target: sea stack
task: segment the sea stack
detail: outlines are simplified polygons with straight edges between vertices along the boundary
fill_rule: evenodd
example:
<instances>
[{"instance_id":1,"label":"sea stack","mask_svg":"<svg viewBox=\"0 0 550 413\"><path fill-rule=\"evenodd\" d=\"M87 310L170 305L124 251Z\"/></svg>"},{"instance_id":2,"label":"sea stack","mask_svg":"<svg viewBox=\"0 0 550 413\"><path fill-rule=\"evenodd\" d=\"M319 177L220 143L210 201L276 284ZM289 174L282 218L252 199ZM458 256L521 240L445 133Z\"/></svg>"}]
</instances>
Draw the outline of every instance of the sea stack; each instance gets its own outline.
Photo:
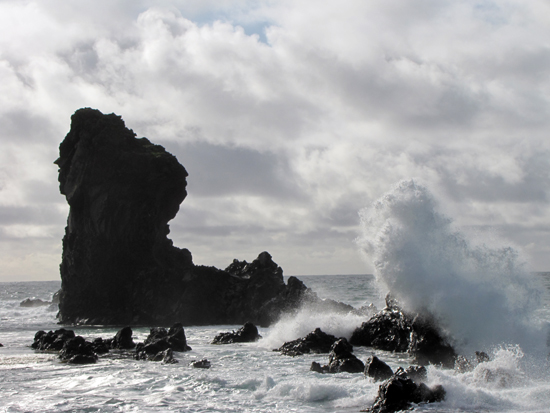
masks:
<instances>
[{"instance_id":1,"label":"sea stack","mask_svg":"<svg viewBox=\"0 0 550 413\"><path fill-rule=\"evenodd\" d=\"M66 198L70 208L63 244L61 271L62 286L59 305L60 322L66 324L139 325L169 325L180 322L186 325L225 324L243 324L246 320L264 326L275 320L282 310L295 308L305 286L294 292L284 283L282 270L266 251L251 263L235 261L227 272L212 267L194 266L189 250L175 247L170 239L168 222L178 213L180 203L185 199L187 172L174 156L145 138L137 139L135 133L126 127L121 117L114 114L105 115L96 109L85 108L76 111L72 118L71 128L60 146L60 156L55 162L59 167L60 191ZM238 264L241 271L235 275L234 267Z\"/></svg>"}]
</instances>

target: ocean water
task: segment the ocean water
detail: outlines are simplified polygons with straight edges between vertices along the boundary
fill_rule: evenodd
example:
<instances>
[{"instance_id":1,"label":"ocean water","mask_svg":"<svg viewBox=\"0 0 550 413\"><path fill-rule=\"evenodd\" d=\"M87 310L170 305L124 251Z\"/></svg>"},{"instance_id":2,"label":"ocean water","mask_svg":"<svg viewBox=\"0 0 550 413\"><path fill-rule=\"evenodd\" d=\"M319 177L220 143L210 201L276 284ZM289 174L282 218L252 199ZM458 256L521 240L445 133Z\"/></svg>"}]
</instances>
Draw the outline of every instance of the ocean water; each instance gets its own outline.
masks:
<instances>
[{"instance_id":1,"label":"ocean water","mask_svg":"<svg viewBox=\"0 0 550 413\"><path fill-rule=\"evenodd\" d=\"M470 234L453 225L453 221L440 210L437 202L426 188L411 181L403 181L361 212L362 234L356 242L376 271L373 275L340 275L299 277L322 298L330 298L350 304L357 308L372 304L379 309L384 305L383 297L388 290L409 310L429 313L435 317L449 340L461 354L470 358L477 349L487 352L492 358L466 373L428 366L428 385L442 384L448 394L444 402L415 406L417 412L550 412L549 326L550 322L550 273L533 273L519 251L490 234ZM61 363L55 354L34 351L30 348L36 330L57 330L56 313L46 307L24 308L19 305L23 299L33 297L49 301L61 282L53 282L0 283L0 356L0 412L357 412L371 406L377 394L379 384L361 374L321 374L309 371L312 361L327 364L328 355L284 356L272 350L287 341L302 337L318 327L328 333L347 338L368 316L334 314L305 308L297 314L285 317L269 328L260 328L262 339L256 343L216 346L209 343L219 333L238 329L242 326L189 326L184 329L192 352L175 353L178 365L132 360L127 354L115 351L103 356L94 365L76 366ZM357 347L355 353L362 361L374 353L394 369L411 364L407 355ZM88 339L113 337L117 329L80 327L74 332ZM193 369L190 363L207 357L212 366L209 370ZM142 341L148 336L148 328L134 329L134 341Z\"/></svg>"},{"instance_id":2,"label":"ocean water","mask_svg":"<svg viewBox=\"0 0 550 413\"><path fill-rule=\"evenodd\" d=\"M259 329L263 339L256 343L216 346L209 344L217 333L236 329L241 326L186 327L185 332L192 352L175 353L179 363L173 365L133 360L121 353L113 352L100 358L97 364L78 366L61 363L55 354L36 351L30 348L36 330L57 330L56 313L47 307L27 308L18 306L24 298L34 297L49 301L61 282L40 282L0 283L0 342L5 346L0 348L0 412L150 412L173 411L198 412L356 412L370 406L377 395L378 384L360 374L321 374L308 371L312 360L327 364L327 355L284 356L271 350L286 341L303 336L317 327L336 335L349 337L354 328L364 321L362 317L303 311L296 316L284 319L272 327ZM472 372L462 374L432 366L428 368L430 384L442 384L447 391L447 400L441 403L416 407L415 411L460 412L550 412L550 377L547 360L531 360L516 346L504 346L493 349L491 362L482 364ZM383 303L373 275L334 275L299 277L323 298L333 298L359 307L372 302L381 307ZM394 368L409 365L408 356L355 347L356 356L364 360L374 352ZM76 333L88 338L114 336L116 328L76 328ZM206 357L213 364L210 370L194 369L188 364ZM134 341L143 341L149 332L147 328L134 329ZM539 278L550 286L550 274L536 274ZM547 310L550 297L548 290L544 295ZM539 318L548 314L541 311Z\"/></svg>"}]
</instances>

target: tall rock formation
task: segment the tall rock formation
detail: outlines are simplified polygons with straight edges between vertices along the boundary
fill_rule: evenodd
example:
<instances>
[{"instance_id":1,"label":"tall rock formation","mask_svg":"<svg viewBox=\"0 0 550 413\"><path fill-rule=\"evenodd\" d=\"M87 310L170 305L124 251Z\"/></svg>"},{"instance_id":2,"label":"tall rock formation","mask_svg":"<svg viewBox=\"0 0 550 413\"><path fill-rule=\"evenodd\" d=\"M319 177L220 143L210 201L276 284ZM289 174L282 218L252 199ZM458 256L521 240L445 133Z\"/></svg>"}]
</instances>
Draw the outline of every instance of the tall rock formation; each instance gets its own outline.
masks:
<instances>
[{"instance_id":1,"label":"tall rock formation","mask_svg":"<svg viewBox=\"0 0 550 413\"><path fill-rule=\"evenodd\" d=\"M72 324L99 324L168 325L178 322L188 325L223 324L242 324L248 321L265 326L278 317L281 311L296 308L306 287L298 282L284 283L282 271L267 253L263 253L252 263L235 261L224 271L211 267L194 266L189 250L176 248L167 237L169 230L168 222L174 217L186 195L186 169L161 146L153 144L146 138L137 139L121 118L114 114L105 115L97 110L86 108L77 111L72 117L71 129L60 146L60 156L55 162L59 167L60 192L66 197L70 210L64 238L61 268L60 322Z\"/></svg>"}]
</instances>

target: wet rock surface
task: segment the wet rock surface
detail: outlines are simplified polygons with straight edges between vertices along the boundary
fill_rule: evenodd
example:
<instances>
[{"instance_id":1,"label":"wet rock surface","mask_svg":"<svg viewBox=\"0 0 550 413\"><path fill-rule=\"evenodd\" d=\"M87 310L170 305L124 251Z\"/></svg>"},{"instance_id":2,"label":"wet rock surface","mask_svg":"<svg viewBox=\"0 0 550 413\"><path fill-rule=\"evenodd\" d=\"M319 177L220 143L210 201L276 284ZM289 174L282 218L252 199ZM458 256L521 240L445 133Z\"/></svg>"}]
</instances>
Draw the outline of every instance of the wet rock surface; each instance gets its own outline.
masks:
<instances>
[{"instance_id":1,"label":"wet rock surface","mask_svg":"<svg viewBox=\"0 0 550 413\"><path fill-rule=\"evenodd\" d=\"M144 342L137 345L136 348L136 359L141 360L161 361L168 355L164 352L169 349L173 351L183 352L192 350L191 347L187 345L187 342L184 330L181 323L177 323L168 330L162 327L156 327L151 329L149 335Z\"/></svg>"},{"instance_id":2,"label":"wet rock surface","mask_svg":"<svg viewBox=\"0 0 550 413\"><path fill-rule=\"evenodd\" d=\"M194 368L209 369L211 366L211 362L205 358L205 359L200 360L192 362L191 365Z\"/></svg>"},{"instance_id":3,"label":"wet rock surface","mask_svg":"<svg viewBox=\"0 0 550 413\"><path fill-rule=\"evenodd\" d=\"M361 373L364 371L365 367L364 363L353 354L353 346L344 338L340 338L331 346L331 350L329 354L329 364L322 366L316 362L312 363L310 370L322 373L340 373L344 372L351 373Z\"/></svg>"},{"instance_id":4,"label":"wet rock surface","mask_svg":"<svg viewBox=\"0 0 550 413\"><path fill-rule=\"evenodd\" d=\"M367 360L365 364L365 368L364 372L366 376L371 377L376 381L382 381L387 379L394 375L391 367L377 357L373 355Z\"/></svg>"},{"instance_id":5,"label":"wet rock surface","mask_svg":"<svg viewBox=\"0 0 550 413\"><path fill-rule=\"evenodd\" d=\"M229 344L234 343L255 342L262 338L258 331L257 327L253 323L247 322L239 330L231 332L221 333L219 334L213 339L212 344Z\"/></svg>"},{"instance_id":6,"label":"wet rock surface","mask_svg":"<svg viewBox=\"0 0 550 413\"><path fill-rule=\"evenodd\" d=\"M81 336L77 336L66 341L65 342L59 354L60 360L73 364L89 364L94 363L99 359L94 349L93 344L87 341Z\"/></svg>"},{"instance_id":7,"label":"wet rock surface","mask_svg":"<svg viewBox=\"0 0 550 413\"><path fill-rule=\"evenodd\" d=\"M410 367L406 369L399 368L392 377L388 379L380 385L377 397L372 406L365 411L373 413L389 413L411 409L412 404L441 402L445 397L446 393L443 387L439 385L434 386L430 389L423 381L425 378L425 370L422 366L419 370L417 367Z\"/></svg>"},{"instance_id":8,"label":"wet rock surface","mask_svg":"<svg viewBox=\"0 0 550 413\"><path fill-rule=\"evenodd\" d=\"M62 324L109 325L169 325L179 321L187 325L242 324L248 321L264 326L278 319L282 312L296 310L307 287L293 277L285 284L281 269L266 251L251 263L235 260L225 271L212 267L194 266L189 250L175 247L170 239L168 222L175 216L186 196L187 172L174 156L145 138L138 139L119 116L113 114L105 115L95 109L85 108L75 112L71 119L71 129L61 144L59 157L55 162L59 167L60 192L65 196L70 208L63 244L61 271L62 286L59 298L59 317Z\"/></svg>"},{"instance_id":9,"label":"wet rock surface","mask_svg":"<svg viewBox=\"0 0 550 413\"><path fill-rule=\"evenodd\" d=\"M316 328L315 330L304 337L285 343L279 348L274 351L280 351L283 355L296 356L312 353L329 353L333 345L338 339L337 337L323 332L320 328Z\"/></svg>"},{"instance_id":10,"label":"wet rock surface","mask_svg":"<svg viewBox=\"0 0 550 413\"><path fill-rule=\"evenodd\" d=\"M439 332L434 321L428 317L424 316L407 314L393 302L389 301L387 307L373 316L354 331L350 339L351 344L355 346L366 346L381 350L399 352L407 352L414 357L414 362L421 365L434 364L440 365L450 368L454 366L457 355L452 346L448 344Z\"/></svg>"}]
</instances>

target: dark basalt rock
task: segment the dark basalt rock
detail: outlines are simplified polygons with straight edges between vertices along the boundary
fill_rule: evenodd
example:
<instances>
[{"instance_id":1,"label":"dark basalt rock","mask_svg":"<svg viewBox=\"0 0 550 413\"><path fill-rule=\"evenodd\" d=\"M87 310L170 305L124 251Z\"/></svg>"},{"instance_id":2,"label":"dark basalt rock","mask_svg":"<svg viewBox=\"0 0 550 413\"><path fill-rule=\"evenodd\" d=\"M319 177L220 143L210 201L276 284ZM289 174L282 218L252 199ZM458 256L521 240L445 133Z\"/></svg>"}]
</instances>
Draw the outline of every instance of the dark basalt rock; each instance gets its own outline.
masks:
<instances>
[{"instance_id":1,"label":"dark basalt rock","mask_svg":"<svg viewBox=\"0 0 550 413\"><path fill-rule=\"evenodd\" d=\"M255 342L262 338L258 331L257 327L253 323L248 322L236 332L235 331L231 332L221 333L216 336L212 342L212 344L227 344L236 343L251 342Z\"/></svg>"},{"instance_id":2,"label":"dark basalt rock","mask_svg":"<svg viewBox=\"0 0 550 413\"><path fill-rule=\"evenodd\" d=\"M167 331L165 328L159 327L151 328L150 333L144 342L137 345L136 348L136 359L141 360L162 360L166 354L164 352L168 349L180 352L190 351L191 347L187 345L186 337L181 323L177 323ZM158 353L164 353L161 355Z\"/></svg>"},{"instance_id":3,"label":"dark basalt rock","mask_svg":"<svg viewBox=\"0 0 550 413\"><path fill-rule=\"evenodd\" d=\"M378 413L387 413L408 410L413 404L438 402L444 400L446 392L442 386L438 385L431 388L419 380L422 376L421 370L410 367L404 371L402 368L398 369L394 375L379 386L378 395L373 404L373 406L366 410L367 412ZM408 375L408 372L414 376L415 380Z\"/></svg>"},{"instance_id":4,"label":"dark basalt rock","mask_svg":"<svg viewBox=\"0 0 550 413\"><path fill-rule=\"evenodd\" d=\"M99 337L93 340L91 344L92 344L93 351L97 354L104 354L109 352L111 347L111 340L103 340L103 338Z\"/></svg>"},{"instance_id":5,"label":"dark basalt rock","mask_svg":"<svg viewBox=\"0 0 550 413\"><path fill-rule=\"evenodd\" d=\"M393 372L390 366L373 355L373 356L369 358L365 364L364 372L366 376L371 377L376 381L382 381L387 379L393 376Z\"/></svg>"},{"instance_id":6,"label":"dark basalt rock","mask_svg":"<svg viewBox=\"0 0 550 413\"><path fill-rule=\"evenodd\" d=\"M92 343L88 342L81 336L77 336L66 341L65 342L59 354L60 359L71 364L89 364L97 362L98 357L94 350Z\"/></svg>"},{"instance_id":7,"label":"dark basalt rock","mask_svg":"<svg viewBox=\"0 0 550 413\"><path fill-rule=\"evenodd\" d=\"M208 369L211 367L211 363L206 358L201 360L192 362L191 365L193 368L197 368Z\"/></svg>"},{"instance_id":8,"label":"dark basalt rock","mask_svg":"<svg viewBox=\"0 0 550 413\"><path fill-rule=\"evenodd\" d=\"M28 298L24 300L20 303L21 308L22 307L37 307L46 306L51 304L51 302L40 300L42 299L32 298Z\"/></svg>"},{"instance_id":9,"label":"dark basalt rock","mask_svg":"<svg viewBox=\"0 0 550 413\"><path fill-rule=\"evenodd\" d=\"M132 349L137 347L132 338L133 331L132 331L131 327L125 327L120 330L117 333L110 343L111 348L116 349Z\"/></svg>"},{"instance_id":10,"label":"dark basalt rock","mask_svg":"<svg viewBox=\"0 0 550 413\"><path fill-rule=\"evenodd\" d=\"M364 371L365 367L364 363L352 354L353 348L345 338L340 338L332 345L329 357L329 361L328 365L322 366L316 362L312 363L310 370L322 373L339 373L343 372L354 373L361 373Z\"/></svg>"},{"instance_id":11,"label":"dark basalt rock","mask_svg":"<svg viewBox=\"0 0 550 413\"><path fill-rule=\"evenodd\" d=\"M280 351L282 354L292 356L298 356L303 354L316 353L329 353L333 345L338 339L334 336L323 332L319 327L305 337L284 343L279 349L273 351Z\"/></svg>"},{"instance_id":12,"label":"dark basalt rock","mask_svg":"<svg viewBox=\"0 0 550 413\"><path fill-rule=\"evenodd\" d=\"M173 364L180 363L175 359L173 355L173 351L171 348L167 348L167 349L163 351L159 351L159 352L148 357L149 362L150 361L159 361L163 363L164 364Z\"/></svg>"},{"instance_id":13,"label":"dark basalt rock","mask_svg":"<svg viewBox=\"0 0 550 413\"><path fill-rule=\"evenodd\" d=\"M354 331L350 339L351 343L355 346L366 346L382 350L398 352L407 352L413 356L416 364L438 364L452 369L457 355L451 345L447 343L438 331L435 322L427 316L417 315L413 316L406 313L397 306L392 300L391 305L376 314Z\"/></svg>"},{"instance_id":14,"label":"dark basalt rock","mask_svg":"<svg viewBox=\"0 0 550 413\"><path fill-rule=\"evenodd\" d=\"M41 330L36 333L34 337L34 341L31 345L32 348L37 350L60 351L64 347L65 342L75 337L74 331L70 330L62 329L58 329L60 330L46 332Z\"/></svg>"},{"instance_id":15,"label":"dark basalt rock","mask_svg":"<svg viewBox=\"0 0 550 413\"><path fill-rule=\"evenodd\" d=\"M161 146L153 144L146 138L137 139L133 131L126 128L124 121L115 114L105 115L95 109L85 108L75 112L71 119L71 128L60 146L60 156L55 162L59 167L60 192L66 197L70 210L64 238L61 268L62 290L59 299L59 319L62 324L141 325L170 325L177 321L188 325L243 324L249 320L257 325L268 325L277 319L283 311L290 311L297 308L306 289L297 279L291 277L287 286L284 282L282 270L266 251L251 263L235 261L224 271L212 267L194 266L189 250L176 248L170 239L168 222L174 217L186 195L186 169Z\"/></svg>"}]
</instances>

